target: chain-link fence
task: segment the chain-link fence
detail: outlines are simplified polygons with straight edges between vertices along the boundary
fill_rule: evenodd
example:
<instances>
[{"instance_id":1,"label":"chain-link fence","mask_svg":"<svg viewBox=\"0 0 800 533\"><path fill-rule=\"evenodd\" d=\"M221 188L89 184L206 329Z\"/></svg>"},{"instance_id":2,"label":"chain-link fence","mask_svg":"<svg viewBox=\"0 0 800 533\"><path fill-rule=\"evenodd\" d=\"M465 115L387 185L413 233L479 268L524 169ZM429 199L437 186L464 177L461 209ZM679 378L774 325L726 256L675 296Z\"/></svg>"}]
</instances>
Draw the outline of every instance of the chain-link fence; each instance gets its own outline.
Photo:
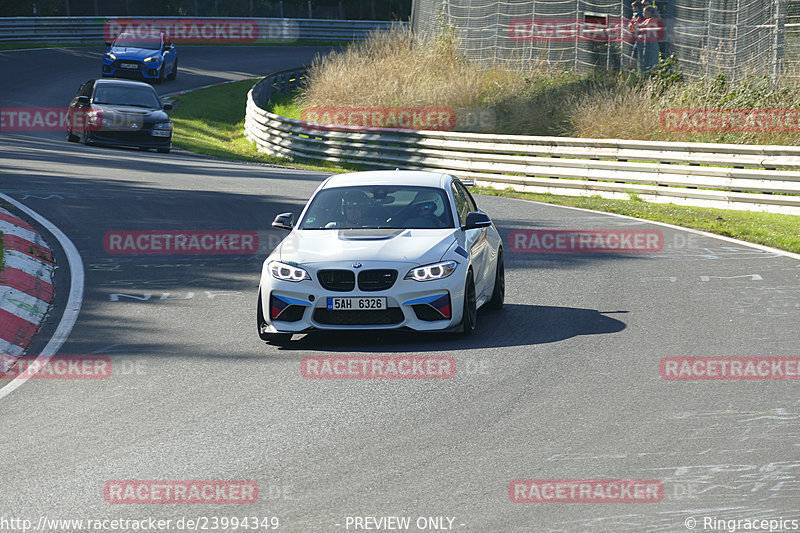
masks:
<instances>
[{"instance_id":1,"label":"chain-link fence","mask_svg":"<svg viewBox=\"0 0 800 533\"><path fill-rule=\"evenodd\" d=\"M552 67L581 70L631 68L641 59L634 53L634 43L643 39L632 32L642 33L638 25L631 25L633 13L630 0L413 0L412 25L416 32L434 33L451 26L461 39L466 56L474 60L509 62L543 62ZM689 78L712 77L720 73L731 79L750 74L775 76L790 72L797 59L799 28L786 23L800 20L800 0L655 0L661 27L653 40L658 42L657 50L663 58L674 54L682 70Z\"/></svg>"},{"instance_id":2,"label":"chain-link fence","mask_svg":"<svg viewBox=\"0 0 800 533\"><path fill-rule=\"evenodd\" d=\"M796 79L800 79L800 0L793 0L788 3L787 12L787 23L785 27L784 42L785 70L786 74Z\"/></svg>"}]
</instances>

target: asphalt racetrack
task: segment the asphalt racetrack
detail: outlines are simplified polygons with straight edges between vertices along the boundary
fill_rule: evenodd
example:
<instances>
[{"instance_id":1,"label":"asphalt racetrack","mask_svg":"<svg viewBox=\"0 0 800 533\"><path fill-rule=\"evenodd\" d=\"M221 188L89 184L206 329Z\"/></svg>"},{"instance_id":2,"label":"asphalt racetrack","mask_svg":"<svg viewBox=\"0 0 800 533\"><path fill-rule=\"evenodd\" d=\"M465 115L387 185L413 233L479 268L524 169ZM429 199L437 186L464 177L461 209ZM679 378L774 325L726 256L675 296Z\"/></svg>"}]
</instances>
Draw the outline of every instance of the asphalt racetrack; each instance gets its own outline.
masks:
<instances>
[{"instance_id":1,"label":"asphalt racetrack","mask_svg":"<svg viewBox=\"0 0 800 533\"><path fill-rule=\"evenodd\" d=\"M62 132L0 133L0 192L22 202L57 225L78 248L85 271L85 291L79 317L60 355L107 355L115 369L107 379L32 379L0 400L0 514L7 519L47 520L162 519L176 532L178 519L277 517L280 532L391 531L535 532L542 531L711 531L710 520L800 519L800 397L797 380L672 380L661 377L660 364L664 357L800 357L800 261L759 249L621 217L495 197L478 197L478 204L492 216L506 243L506 307L500 312L479 312L477 333L470 337L400 333L301 335L283 349L260 342L255 329L256 292L262 261L284 234L270 227L276 213L300 210L324 173L215 160L177 150L167 154L69 144ZM0 107L66 106L82 81L99 75L101 48L0 52ZM182 47L179 79L156 87L163 94L297 66L312 59L317 47ZM321 380L302 377L299 364L306 355L451 355L457 366L452 379ZM102 241L106 232L126 230L240 230L258 233L259 253L219 255L107 254ZM511 231L531 229L659 230L664 248L658 253L525 253L512 251ZM103 488L119 480L244 480L258 485L255 503L111 504ZM517 503L508 494L513 480L657 480L662 486L660 501L569 503L555 494L543 503ZM56 251L60 267L56 276L57 304L63 306L71 279L63 252ZM35 344L40 350L61 319L54 310ZM50 531L108 531L83 524ZM406 529L388 517L409 517Z\"/></svg>"}]
</instances>

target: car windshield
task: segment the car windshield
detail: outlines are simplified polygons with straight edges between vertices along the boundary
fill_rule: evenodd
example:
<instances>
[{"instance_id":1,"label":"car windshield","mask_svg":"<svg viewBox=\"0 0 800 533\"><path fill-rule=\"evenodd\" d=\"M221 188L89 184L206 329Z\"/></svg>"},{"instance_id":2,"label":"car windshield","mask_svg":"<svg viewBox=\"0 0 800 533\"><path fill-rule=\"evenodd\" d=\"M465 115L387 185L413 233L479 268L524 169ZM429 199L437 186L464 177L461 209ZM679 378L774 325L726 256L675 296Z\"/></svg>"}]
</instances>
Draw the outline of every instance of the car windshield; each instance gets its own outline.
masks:
<instances>
[{"instance_id":1,"label":"car windshield","mask_svg":"<svg viewBox=\"0 0 800 533\"><path fill-rule=\"evenodd\" d=\"M453 228L454 224L449 201L445 191L439 188L407 186L354 186L326 189L322 190L314 197L298 227L302 229L355 229L359 228L376 229L382 228L391 229L413 228L424 229Z\"/></svg>"},{"instance_id":2,"label":"car windshield","mask_svg":"<svg viewBox=\"0 0 800 533\"><path fill-rule=\"evenodd\" d=\"M93 104L125 105L157 109L162 108L157 96L153 89L147 86L143 87L127 86L123 87L119 86L98 85L95 89L93 99Z\"/></svg>"},{"instance_id":3,"label":"car windshield","mask_svg":"<svg viewBox=\"0 0 800 533\"><path fill-rule=\"evenodd\" d=\"M144 49L159 50L161 47L161 43L160 38L156 38L142 39L132 34L123 33L118 36L114 43L114 46L119 47L126 47Z\"/></svg>"}]
</instances>

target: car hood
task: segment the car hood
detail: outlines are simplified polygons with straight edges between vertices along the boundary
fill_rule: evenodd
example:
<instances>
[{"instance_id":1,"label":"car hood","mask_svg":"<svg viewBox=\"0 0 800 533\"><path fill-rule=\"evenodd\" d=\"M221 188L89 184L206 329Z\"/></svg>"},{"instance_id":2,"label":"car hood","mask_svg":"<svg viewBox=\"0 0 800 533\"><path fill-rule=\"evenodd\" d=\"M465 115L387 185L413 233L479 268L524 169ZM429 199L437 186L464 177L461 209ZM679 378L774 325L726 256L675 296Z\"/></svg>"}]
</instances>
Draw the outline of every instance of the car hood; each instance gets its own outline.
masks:
<instances>
[{"instance_id":1,"label":"car hood","mask_svg":"<svg viewBox=\"0 0 800 533\"><path fill-rule=\"evenodd\" d=\"M168 114L164 111L160 109L150 109L141 107L124 105L98 104L93 103L92 108L103 110L104 117L110 117L132 119L138 119L142 122L149 123L166 122L170 120Z\"/></svg>"},{"instance_id":2,"label":"car hood","mask_svg":"<svg viewBox=\"0 0 800 533\"><path fill-rule=\"evenodd\" d=\"M277 254L281 261L292 261L304 264L343 261L384 261L402 263L422 264L439 261L455 240L456 229L356 229L348 230L323 229L319 230L294 230L281 244Z\"/></svg>"},{"instance_id":3,"label":"car hood","mask_svg":"<svg viewBox=\"0 0 800 533\"><path fill-rule=\"evenodd\" d=\"M152 56L160 56L159 50L155 49L145 49L125 47L112 47L110 51L112 53L116 56L117 60L133 60L142 61L146 58Z\"/></svg>"}]
</instances>

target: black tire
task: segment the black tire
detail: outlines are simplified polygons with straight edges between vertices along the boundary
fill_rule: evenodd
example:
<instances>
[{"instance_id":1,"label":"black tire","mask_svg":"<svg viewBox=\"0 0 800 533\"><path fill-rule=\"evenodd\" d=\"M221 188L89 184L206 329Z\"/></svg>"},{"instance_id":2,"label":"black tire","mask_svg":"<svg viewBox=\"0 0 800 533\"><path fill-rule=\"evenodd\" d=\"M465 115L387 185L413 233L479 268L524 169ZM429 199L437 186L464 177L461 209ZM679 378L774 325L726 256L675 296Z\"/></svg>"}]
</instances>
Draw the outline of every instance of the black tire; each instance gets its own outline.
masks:
<instances>
[{"instance_id":1,"label":"black tire","mask_svg":"<svg viewBox=\"0 0 800 533\"><path fill-rule=\"evenodd\" d=\"M498 253L495 282L491 299L486 304L489 309L496 310L501 310L503 307L505 290L504 261L502 248L498 248Z\"/></svg>"},{"instance_id":2,"label":"black tire","mask_svg":"<svg viewBox=\"0 0 800 533\"><path fill-rule=\"evenodd\" d=\"M80 141L80 137L76 135L75 135L70 131L68 131L67 136L67 141L76 143Z\"/></svg>"},{"instance_id":3,"label":"black tire","mask_svg":"<svg viewBox=\"0 0 800 533\"><path fill-rule=\"evenodd\" d=\"M465 285L462 318L460 328L460 333L465 336L469 336L476 330L477 320L477 315L476 298L473 274L469 269Z\"/></svg>"},{"instance_id":4,"label":"black tire","mask_svg":"<svg viewBox=\"0 0 800 533\"><path fill-rule=\"evenodd\" d=\"M263 315L261 294L260 291L258 295L257 314L257 329L260 339L274 345L283 345L289 342L293 335L289 333L275 333L263 332L263 326L267 325Z\"/></svg>"},{"instance_id":5,"label":"black tire","mask_svg":"<svg viewBox=\"0 0 800 533\"><path fill-rule=\"evenodd\" d=\"M168 147L166 148L159 148L158 147L157 152L162 153L168 153L170 152L170 148Z\"/></svg>"},{"instance_id":6,"label":"black tire","mask_svg":"<svg viewBox=\"0 0 800 533\"><path fill-rule=\"evenodd\" d=\"M171 72L166 79L170 80L174 80L177 78L178 68L178 60L176 59L174 63L173 68Z\"/></svg>"},{"instance_id":7,"label":"black tire","mask_svg":"<svg viewBox=\"0 0 800 533\"><path fill-rule=\"evenodd\" d=\"M85 130L84 129L83 134L82 139L81 139L84 145L88 146L91 145L91 140L90 140L88 132Z\"/></svg>"}]
</instances>

